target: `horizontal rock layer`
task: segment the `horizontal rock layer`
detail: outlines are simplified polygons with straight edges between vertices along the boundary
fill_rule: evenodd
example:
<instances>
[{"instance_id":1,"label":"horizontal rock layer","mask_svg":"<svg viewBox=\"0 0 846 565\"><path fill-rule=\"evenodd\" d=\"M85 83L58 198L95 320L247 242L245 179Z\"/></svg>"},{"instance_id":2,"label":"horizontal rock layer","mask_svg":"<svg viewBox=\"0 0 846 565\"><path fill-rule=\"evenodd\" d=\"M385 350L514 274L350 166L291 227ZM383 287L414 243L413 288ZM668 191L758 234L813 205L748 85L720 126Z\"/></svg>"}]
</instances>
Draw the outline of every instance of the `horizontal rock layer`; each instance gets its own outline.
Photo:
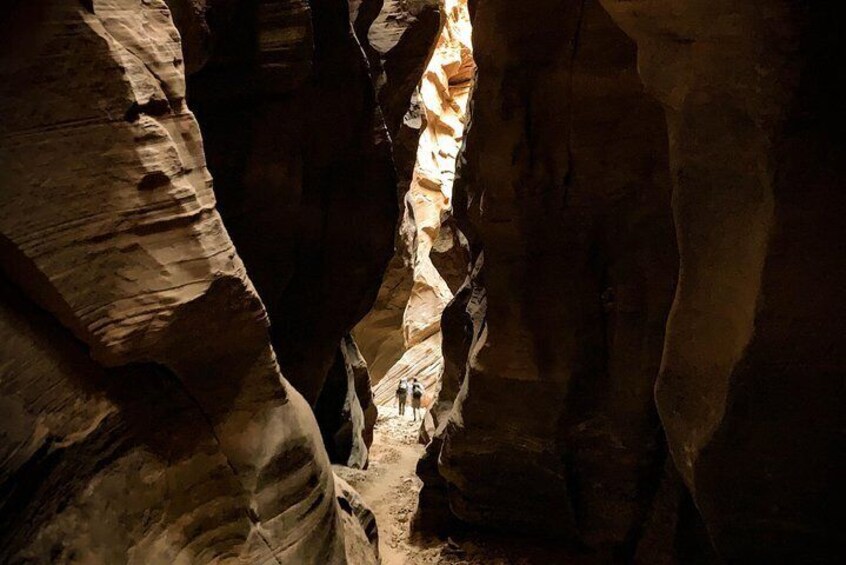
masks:
<instances>
[{"instance_id":1,"label":"horizontal rock layer","mask_svg":"<svg viewBox=\"0 0 846 565\"><path fill-rule=\"evenodd\" d=\"M333 475L308 404L282 379L267 333L267 314L218 215L198 125L185 103L184 63L178 35L163 1L99 0L79 3L55 2L17 3L8 15L17 28L4 33L0 59L0 164L4 185L0 198L0 261L5 279L16 283L22 294L2 282L2 406L0 514L2 561L184 563L219 561L345 563L358 527L339 515ZM368 549L356 562L375 561Z\"/></svg>"}]
</instances>

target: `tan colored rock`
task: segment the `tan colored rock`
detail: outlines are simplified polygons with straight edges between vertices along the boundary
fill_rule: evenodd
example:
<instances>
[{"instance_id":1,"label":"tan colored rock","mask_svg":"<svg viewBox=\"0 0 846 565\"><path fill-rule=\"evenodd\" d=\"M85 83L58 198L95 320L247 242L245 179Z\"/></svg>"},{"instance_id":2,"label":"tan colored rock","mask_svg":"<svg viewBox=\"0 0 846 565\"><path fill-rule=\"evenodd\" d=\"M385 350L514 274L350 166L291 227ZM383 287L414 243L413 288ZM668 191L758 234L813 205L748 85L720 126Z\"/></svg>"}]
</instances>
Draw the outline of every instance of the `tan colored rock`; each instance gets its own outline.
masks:
<instances>
[{"instance_id":1,"label":"tan colored rock","mask_svg":"<svg viewBox=\"0 0 846 565\"><path fill-rule=\"evenodd\" d=\"M577 3L546 0L522 3L492 1L476 3L473 24L473 45L478 67L470 123L453 196L456 217L478 260L485 259L466 296L450 349L457 360L469 349L461 389L445 422L441 411L438 431L425 461L424 493L438 494L457 518L470 523L576 541L604 551L629 551L654 496L641 482L653 472L660 473L665 454L651 392L660 361L665 317L670 305L676 271L664 121L660 106L644 93L636 72L635 47L596 2ZM437 495L420 505L431 510Z\"/></svg>"},{"instance_id":2,"label":"tan colored rock","mask_svg":"<svg viewBox=\"0 0 846 565\"><path fill-rule=\"evenodd\" d=\"M457 257L449 267L451 279L458 278L459 263L467 261L457 230L451 228L443 239L440 235L441 224L449 218L456 155L463 139L464 118L474 67L466 2L449 0L441 4L442 22L441 31L420 83L419 102L425 125L420 137L412 180L405 199L406 210L399 233L400 251L387 273L374 308L356 329L357 338L369 344L362 352L372 360L376 382L390 381L380 385L376 404L391 401L399 378L418 376L433 395L438 390L438 373L441 369L440 338L429 339L439 334L441 313L452 298L452 290L432 262L431 253L436 249L444 256ZM400 307L404 309L400 326L398 316ZM413 374L416 367L424 371L419 375Z\"/></svg>"},{"instance_id":3,"label":"tan colored rock","mask_svg":"<svg viewBox=\"0 0 846 565\"><path fill-rule=\"evenodd\" d=\"M3 300L2 411L3 492L15 494L2 500L3 542L4 561L75 562L85 556L106 562L156 563L239 560L252 562L345 563L345 533L334 497L334 478L308 405L282 378L267 336L267 316L216 210L199 129L186 103L179 36L163 1L97 0L91 3L50 2L15 6L9 20L18 22L27 33L5 34L0 55L0 169L4 178L0 200L1 263L4 274L22 288L28 299ZM51 315L18 310L17 302L32 300ZM81 344L57 328L50 315L74 333Z\"/></svg>"},{"instance_id":4,"label":"tan colored rock","mask_svg":"<svg viewBox=\"0 0 846 565\"><path fill-rule=\"evenodd\" d=\"M427 404L431 402L433 395L437 392L443 367L443 362L441 352L441 333L435 333L422 342L407 350L403 356L373 389L374 401L377 406L395 406L395 395L400 380L406 379L410 382L415 377L423 385L426 392Z\"/></svg>"},{"instance_id":5,"label":"tan colored rock","mask_svg":"<svg viewBox=\"0 0 846 565\"><path fill-rule=\"evenodd\" d=\"M379 534L375 516L372 510L357 492L339 475L335 474L335 495L342 511L356 521L356 528L351 528L356 534L356 542L359 546L357 555L350 559L350 563L363 565L372 562L378 563L379 551ZM367 547L360 543L362 537L367 543ZM353 554L348 550L348 556Z\"/></svg>"},{"instance_id":6,"label":"tan colored rock","mask_svg":"<svg viewBox=\"0 0 846 565\"><path fill-rule=\"evenodd\" d=\"M462 142L466 107L475 65L473 61L469 19L466 2L459 0L445 0L442 6L444 17L441 33L420 84L421 103L426 112L426 126L421 135L414 173L409 191L408 201L415 226L415 235L413 251L413 283L410 297L403 318L404 346L409 349L440 330L440 314L452 297L452 292L431 261L430 254L440 234L440 226L451 208L451 193L457 154Z\"/></svg>"},{"instance_id":7,"label":"tan colored rock","mask_svg":"<svg viewBox=\"0 0 846 565\"><path fill-rule=\"evenodd\" d=\"M351 20L358 39L367 55L378 98L389 133L394 139L401 129L413 95L430 55L439 31L439 0L349 0ZM412 154L416 149L416 143L410 149ZM398 167L405 168L404 162Z\"/></svg>"},{"instance_id":8,"label":"tan colored rock","mask_svg":"<svg viewBox=\"0 0 846 565\"><path fill-rule=\"evenodd\" d=\"M384 274L376 300L370 311L357 325L354 331L357 342L366 360L374 382L378 382L400 358L405 350L402 331L402 320L413 282L411 269L415 230L411 209L406 202L414 167L420 134L426 123L417 91L421 77L440 32L439 1L406 2L391 0L351 0L350 5L353 25L370 62L370 69L392 141L393 155L398 177L397 194L402 213L395 239L395 253Z\"/></svg>"}]
</instances>

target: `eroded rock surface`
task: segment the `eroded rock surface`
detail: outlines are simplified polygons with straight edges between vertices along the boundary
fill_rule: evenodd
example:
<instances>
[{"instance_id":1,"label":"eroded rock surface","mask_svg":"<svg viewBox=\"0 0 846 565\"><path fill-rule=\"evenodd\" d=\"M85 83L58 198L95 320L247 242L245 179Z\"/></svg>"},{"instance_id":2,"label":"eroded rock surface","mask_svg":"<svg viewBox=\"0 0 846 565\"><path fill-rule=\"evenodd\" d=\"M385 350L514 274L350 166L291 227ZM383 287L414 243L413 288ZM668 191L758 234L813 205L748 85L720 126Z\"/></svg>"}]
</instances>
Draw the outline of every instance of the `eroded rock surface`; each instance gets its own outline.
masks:
<instances>
[{"instance_id":1,"label":"eroded rock surface","mask_svg":"<svg viewBox=\"0 0 846 565\"><path fill-rule=\"evenodd\" d=\"M844 491L838 478L846 475L844 391L846 308L840 298L846 274L844 245L844 113L839 90L845 74L836 54L843 51L843 41L831 6L771 0L740 4L729 2L603 2L614 18L637 42L641 77L648 90L664 105L667 116L676 226L682 266L675 301L667 323L667 336L656 398L675 463L701 511L719 553L730 562L838 562L846 556Z\"/></svg>"},{"instance_id":2,"label":"eroded rock surface","mask_svg":"<svg viewBox=\"0 0 846 565\"><path fill-rule=\"evenodd\" d=\"M7 16L0 59L0 170L4 176L0 200L0 262L5 277L23 290L20 295L3 281L2 320L2 465L0 509L2 561L184 563L220 561L338 563L347 561L347 541L357 530L339 515L333 475L308 404L282 378L268 337L266 312L218 215L197 122L186 105L182 50L167 8L163 1L99 0L92 2L17 3Z\"/></svg>"},{"instance_id":3,"label":"eroded rock surface","mask_svg":"<svg viewBox=\"0 0 846 565\"><path fill-rule=\"evenodd\" d=\"M373 429L378 415L371 388L370 377L367 366L352 337L348 335L342 341L335 359L314 408L315 415L321 430L330 461L361 469L367 466L369 448L373 438Z\"/></svg>"},{"instance_id":4,"label":"eroded rock surface","mask_svg":"<svg viewBox=\"0 0 846 565\"><path fill-rule=\"evenodd\" d=\"M442 23L438 38L419 85L418 99L425 126L421 132L412 178L404 199L405 211L398 235L398 252L387 273L378 299L371 313L356 327L356 335L369 343L365 351L378 371L375 375L377 404L391 401L399 379L417 377L431 393L436 393L442 366L440 350L440 320L442 311L466 276L468 261L466 243L454 225L441 234L441 225L450 218L452 188L456 157L463 138L466 107L475 68L470 41L469 15L465 1L450 0L441 3ZM432 255L435 250L453 285L452 289L433 262Z\"/></svg>"},{"instance_id":5,"label":"eroded rock surface","mask_svg":"<svg viewBox=\"0 0 846 565\"><path fill-rule=\"evenodd\" d=\"M279 0L259 3L252 8L227 9L227 2L207 2L206 22L211 40L209 57L188 79L188 97L202 127L210 171L214 175L221 214L269 312L273 342L284 374L312 405L316 402L343 336L367 313L376 296L385 267L393 252L394 231L397 219L396 182L390 143L370 79L367 61L351 27L346 0Z\"/></svg>"},{"instance_id":6,"label":"eroded rock surface","mask_svg":"<svg viewBox=\"0 0 846 565\"><path fill-rule=\"evenodd\" d=\"M677 262L669 205L670 189L662 108L644 92L637 75L635 46L596 2L577 3L549 0L523 3L492 1L475 4L472 39L479 73L471 104L473 114L455 190L455 213L478 262L480 245L484 247L484 265L473 277L477 297L458 304L455 357L468 356L462 387L450 414L430 448L429 461L438 463L438 474L429 473L424 491L446 491L452 513L465 522L577 540L593 547L629 551L653 499L643 482L662 469L665 454L651 392L661 357L664 321L671 302Z\"/></svg>"},{"instance_id":7,"label":"eroded rock surface","mask_svg":"<svg viewBox=\"0 0 846 565\"><path fill-rule=\"evenodd\" d=\"M601 1L613 20L594 2L537 1L519 4L493 1L475 3L474 44L479 73L461 177L456 187L456 216L483 268L473 279L484 291L484 324L474 333L469 323L460 341L472 338L462 386L444 430L436 433L418 470L425 481L420 510L443 508L446 499L454 516L475 524L569 536L596 549L648 563L683 561L682 553L710 560L709 542L726 562L837 562L844 557L843 492L836 477L844 475L842 357L845 314L837 295L844 279L842 167L844 116L835 86L844 74L834 55L843 49L831 8L777 0L740 4L728 2ZM671 186L680 261L678 288L669 211ZM679 479L663 464L665 435ZM656 393L660 424L652 407L652 386L661 361ZM696 507L677 488L682 479Z\"/></svg>"},{"instance_id":8,"label":"eroded rock surface","mask_svg":"<svg viewBox=\"0 0 846 565\"><path fill-rule=\"evenodd\" d=\"M355 329L356 339L368 364L374 382L380 381L405 351L401 329L403 314L411 293L413 253L415 233L414 220L407 198L416 159L420 135L426 124L418 90L420 80L440 32L441 22L438 0L415 2L371 0L350 1L353 25L369 59L371 73L382 107L387 127L392 139L393 155L398 177L397 194L401 215L395 237L395 252L386 270L374 305Z\"/></svg>"}]
</instances>

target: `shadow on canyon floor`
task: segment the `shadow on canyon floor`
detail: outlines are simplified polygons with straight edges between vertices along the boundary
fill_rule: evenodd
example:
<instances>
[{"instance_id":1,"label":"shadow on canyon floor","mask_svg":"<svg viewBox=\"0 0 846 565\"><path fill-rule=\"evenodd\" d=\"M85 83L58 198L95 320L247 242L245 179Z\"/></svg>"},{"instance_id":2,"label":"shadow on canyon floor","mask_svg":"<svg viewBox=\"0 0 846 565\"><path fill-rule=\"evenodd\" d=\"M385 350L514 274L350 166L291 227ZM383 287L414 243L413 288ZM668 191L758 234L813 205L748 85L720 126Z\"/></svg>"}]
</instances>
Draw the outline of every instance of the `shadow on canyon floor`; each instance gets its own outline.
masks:
<instances>
[{"instance_id":1,"label":"shadow on canyon floor","mask_svg":"<svg viewBox=\"0 0 846 565\"><path fill-rule=\"evenodd\" d=\"M398 416L395 406L379 406L380 414L376 424L368 469L360 470L335 465L335 472L350 483L359 493L375 514L379 530L382 565L548 565L558 563L572 565L590 565L610 562L596 555L586 556L532 539L502 536L495 533L468 532L445 539L412 535L410 528L422 483L415 473L415 467L424 450L418 442L419 422L412 421L410 411L404 416Z\"/></svg>"}]
</instances>

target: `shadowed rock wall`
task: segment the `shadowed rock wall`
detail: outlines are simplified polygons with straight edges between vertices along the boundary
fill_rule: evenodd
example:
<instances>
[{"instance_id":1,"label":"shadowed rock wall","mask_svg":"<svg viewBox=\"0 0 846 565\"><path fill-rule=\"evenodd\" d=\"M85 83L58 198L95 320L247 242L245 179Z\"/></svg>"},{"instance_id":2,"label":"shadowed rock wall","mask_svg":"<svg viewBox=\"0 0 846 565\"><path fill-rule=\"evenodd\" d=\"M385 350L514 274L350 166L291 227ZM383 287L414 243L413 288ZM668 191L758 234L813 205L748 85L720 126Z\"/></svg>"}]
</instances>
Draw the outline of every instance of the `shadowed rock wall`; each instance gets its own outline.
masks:
<instances>
[{"instance_id":1,"label":"shadowed rock wall","mask_svg":"<svg viewBox=\"0 0 846 565\"><path fill-rule=\"evenodd\" d=\"M322 392L313 409L321 430L330 461L360 469L367 468L368 451L373 441L373 429L378 415L371 388L370 376L366 364L352 337L348 335L344 337L328 374Z\"/></svg>"},{"instance_id":2,"label":"shadowed rock wall","mask_svg":"<svg viewBox=\"0 0 846 565\"><path fill-rule=\"evenodd\" d=\"M15 4L4 23L0 56L0 168L3 178L0 206L0 264L2 268L2 433L0 437L0 561L75 562L83 558L112 562L201 562L227 560L328 563L376 560L351 515L338 512L333 475L308 404L282 378L268 337L266 312L217 213L198 125L185 103L184 65L178 35L163 1L106 0L80 3L56 1Z\"/></svg>"},{"instance_id":3,"label":"shadowed rock wall","mask_svg":"<svg viewBox=\"0 0 846 565\"><path fill-rule=\"evenodd\" d=\"M209 55L188 80L188 97L202 127L210 172L214 175L221 213L269 313L274 346L284 373L312 405L316 402L343 336L366 314L376 296L385 267L393 252L394 227L397 220L396 181L389 139L373 89L366 59L351 28L347 3L342 0L277 0L245 3L233 11L227 2L208 2L203 21L209 31Z\"/></svg>"},{"instance_id":4,"label":"shadowed rock wall","mask_svg":"<svg viewBox=\"0 0 846 565\"><path fill-rule=\"evenodd\" d=\"M472 336L463 384L446 426L435 436L419 469L425 481L419 521L425 524L426 510L442 511L445 498L454 516L475 524L569 536L596 548L613 548L615 556L649 563L712 558L696 515L700 512L719 557L729 562L838 562L845 556L843 493L837 478L844 475L843 342L845 314L838 296L846 274L846 256L842 247L844 114L836 86L844 77L835 55L843 47L830 6L772 0L739 4L731 2L602 1L614 23L596 2L539 1L516 4L481 0L474 5L474 44L479 74L456 200L457 215L483 267L473 281L484 289L484 304L472 308L465 297L453 304L466 330L457 337L456 354ZM469 312L483 313L483 324L472 333ZM674 466L662 465L665 435ZM658 374L655 392L661 427L652 408L652 386ZM668 218L670 185L676 238ZM673 249L677 239L680 263L677 273Z\"/></svg>"},{"instance_id":5,"label":"shadowed rock wall","mask_svg":"<svg viewBox=\"0 0 846 565\"><path fill-rule=\"evenodd\" d=\"M677 294L667 325L667 336L656 398L674 460L704 518L717 549L729 562L840 562L846 555L846 501L840 478L846 474L844 391L846 308L840 295L846 278L844 160L843 134L846 124L841 92L844 72L837 55L845 46L831 5L826 4L763 0L749 3L717 2L603 2L620 26L637 41L641 77L648 90L664 105L667 117L676 224L681 263Z\"/></svg>"},{"instance_id":6,"label":"shadowed rock wall","mask_svg":"<svg viewBox=\"0 0 846 565\"><path fill-rule=\"evenodd\" d=\"M473 45L479 72L471 103L472 115L455 190L455 212L477 255L484 247L484 264L452 308L454 357L468 356L463 383L448 421L435 438L443 447L426 458L437 462L452 512L463 521L505 529L544 533L605 548L630 547L652 505L653 481L663 466L662 434L651 396L660 360L664 322L670 305L677 265L669 202L670 192L664 119L660 106L644 93L636 71L635 46L596 3L552 0L517 4L498 1L476 2L473 17Z\"/></svg>"}]
</instances>

